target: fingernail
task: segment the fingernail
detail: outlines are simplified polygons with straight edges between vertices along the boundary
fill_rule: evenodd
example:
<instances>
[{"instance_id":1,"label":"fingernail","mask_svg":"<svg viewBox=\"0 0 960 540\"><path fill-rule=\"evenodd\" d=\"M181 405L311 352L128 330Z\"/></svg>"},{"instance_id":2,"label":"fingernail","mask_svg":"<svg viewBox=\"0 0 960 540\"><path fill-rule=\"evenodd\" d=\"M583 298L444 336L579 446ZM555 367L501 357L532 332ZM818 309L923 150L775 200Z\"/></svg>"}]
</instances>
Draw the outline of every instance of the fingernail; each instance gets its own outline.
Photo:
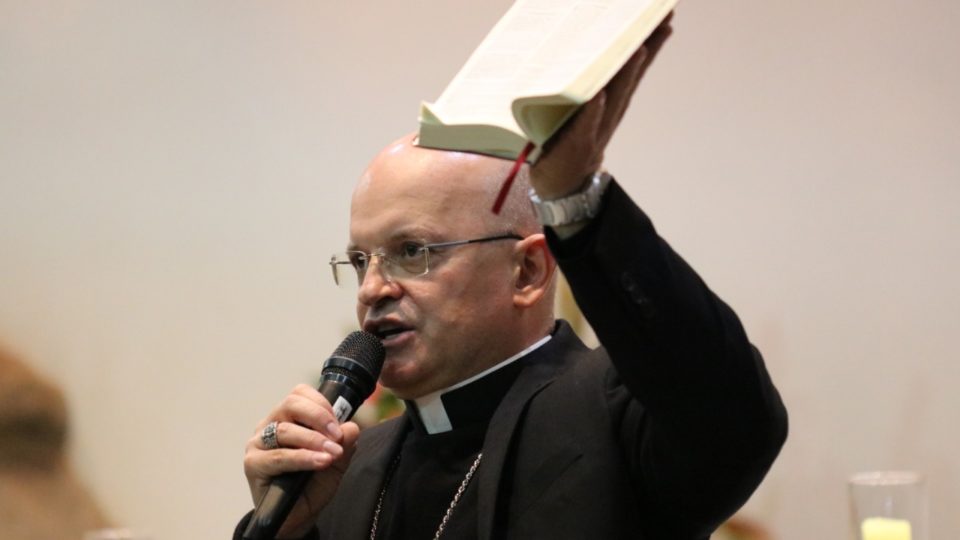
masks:
<instances>
[{"instance_id":1,"label":"fingernail","mask_svg":"<svg viewBox=\"0 0 960 540\"><path fill-rule=\"evenodd\" d=\"M327 424L326 429L330 436L339 441L342 437L342 432L339 426L336 422L331 422Z\"/></svg>"},{"instance_id":2,"label":"fingernail","mask_svg":"<svg viewBox=\"0 0 960 540\"><path fill-rule=\"evenodd\" d=\"M334 457L342 455L342 447L334 442L328 440L324 442L322 446L324 451L325 451Z\"/></svg>"},{"instance_id":3,"label":"fingernail","mask_svg":"<svg viewBox=\"0 0 960 540\"><path fill-rule=\"evenodd\" d=\"M324 452L320 452L315 454L314 461L317 465L321 466L325 466L329 464L333 457L329 454Z\"/></svg>"}]
</instances>

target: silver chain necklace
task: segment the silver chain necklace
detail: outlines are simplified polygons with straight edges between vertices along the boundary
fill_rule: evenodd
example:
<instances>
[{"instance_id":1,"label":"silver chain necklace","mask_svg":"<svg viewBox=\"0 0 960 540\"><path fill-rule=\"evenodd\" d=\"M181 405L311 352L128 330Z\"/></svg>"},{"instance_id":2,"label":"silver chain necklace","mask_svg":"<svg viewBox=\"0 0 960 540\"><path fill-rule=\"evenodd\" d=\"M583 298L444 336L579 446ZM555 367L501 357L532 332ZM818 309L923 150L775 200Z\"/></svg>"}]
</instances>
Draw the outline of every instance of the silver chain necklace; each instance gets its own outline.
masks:
<instances>
[{"instance_id":1,"label":"silver chain necklace","mask_svg":"<svg viewBox=\"0 0 960 540\"><path fill-rule=\"evenodd\" d=\"M454 510L480 464L482 457L482 451L477 456L453 497L443 517L432 540L438 540L444 531L451 517ZM385 494L400 459L399 454L392 464L378 498L372 522L369 540L376 540L379 519Z\"/></svg>"}]
</instances>

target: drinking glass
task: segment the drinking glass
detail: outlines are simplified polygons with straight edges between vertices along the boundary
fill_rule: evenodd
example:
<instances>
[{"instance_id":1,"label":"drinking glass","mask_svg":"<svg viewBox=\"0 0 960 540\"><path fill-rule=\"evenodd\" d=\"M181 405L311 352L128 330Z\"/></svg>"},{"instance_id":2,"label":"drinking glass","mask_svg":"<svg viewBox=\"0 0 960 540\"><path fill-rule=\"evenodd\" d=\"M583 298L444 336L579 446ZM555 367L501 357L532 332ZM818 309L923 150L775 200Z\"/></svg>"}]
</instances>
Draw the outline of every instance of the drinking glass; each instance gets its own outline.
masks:
<instances>
[{"instance_id":1,"label":"drinking glass","mask_svg":"<svg viewBox=\"0 0 960 540\"><path fill-rule=\"evenodd\" d=\"M927 502L924 478L919 473L911 471L876 471L856 474L849 479L849 486L854 533L854 538L861 540L927 540Z\"/></svg>"}]
</instances>

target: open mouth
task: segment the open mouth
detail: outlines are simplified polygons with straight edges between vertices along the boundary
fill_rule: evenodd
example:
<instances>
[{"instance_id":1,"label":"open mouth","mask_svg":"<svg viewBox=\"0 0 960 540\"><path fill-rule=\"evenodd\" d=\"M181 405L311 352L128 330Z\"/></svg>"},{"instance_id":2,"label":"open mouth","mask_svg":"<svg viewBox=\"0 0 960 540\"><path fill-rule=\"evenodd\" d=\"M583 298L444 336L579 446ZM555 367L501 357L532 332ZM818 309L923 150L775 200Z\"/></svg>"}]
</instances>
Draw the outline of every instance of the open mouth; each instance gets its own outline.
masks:
<instances>
[{"instance_id":1,"label":"open mouth","mask_svg":"<svg viewBox=\"0 0 960 540\"><path fill-rule=\"evenodd\" d=\"M385 346L397 343L401 339L410 332L413 328L397 323L393 323L383 322L385 323L375 324L367 330L377 336Z\"/></svg>"},{"instance_id":2,"label":"open mouth","mask_svg":"<svg viewBox=\"0 0 960 540\"><path fill-rule=\"evenodd\" d=\"M408 329L400 327L397 327L379 331L377 331L375 335L376 335L382 340L386 340L393 336L397 335L406 331Z\"/></svg>"}]
</instances>

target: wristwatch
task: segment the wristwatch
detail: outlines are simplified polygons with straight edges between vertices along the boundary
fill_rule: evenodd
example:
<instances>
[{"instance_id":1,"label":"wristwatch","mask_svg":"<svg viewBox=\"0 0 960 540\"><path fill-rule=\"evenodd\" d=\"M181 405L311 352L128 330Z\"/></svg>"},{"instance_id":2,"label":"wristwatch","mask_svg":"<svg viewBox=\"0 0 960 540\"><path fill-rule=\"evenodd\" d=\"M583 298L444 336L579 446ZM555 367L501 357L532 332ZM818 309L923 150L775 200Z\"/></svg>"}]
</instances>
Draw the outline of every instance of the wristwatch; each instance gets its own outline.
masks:
<instances>
[{"instance_id":1,"label":"wristwatch","mask_svg":"<svg viewBox=\"0 0 960 540\"><path fill-rule=\"evenodd\" d=\"M531 189L529 194L539 221L546 226L561 226L588 220L596 216L600 208L603 193L611 180L612 176L603 171L598 171L591 176L581 191L559 199L543 200Z\"/></svg>"}]
</instances>

